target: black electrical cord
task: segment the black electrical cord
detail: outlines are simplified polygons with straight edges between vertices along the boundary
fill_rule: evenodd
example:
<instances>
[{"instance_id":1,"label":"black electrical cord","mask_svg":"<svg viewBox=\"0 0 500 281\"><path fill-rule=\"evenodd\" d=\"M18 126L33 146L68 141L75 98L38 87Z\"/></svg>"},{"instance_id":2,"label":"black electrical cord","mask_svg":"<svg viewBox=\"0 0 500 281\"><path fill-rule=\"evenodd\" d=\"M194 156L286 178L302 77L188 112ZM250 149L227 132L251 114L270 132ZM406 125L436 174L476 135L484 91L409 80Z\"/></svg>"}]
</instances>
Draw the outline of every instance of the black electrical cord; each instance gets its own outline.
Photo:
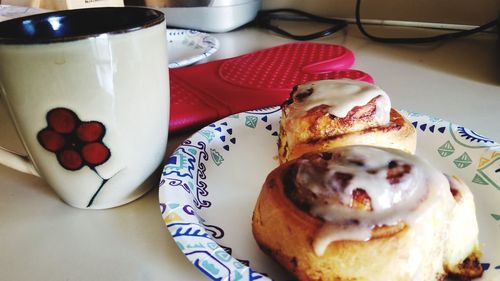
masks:
<instances>
[{"instance_id":1,"label":"black electrical cord","mask_svg":"<svg viewBox=\"0 0 500 281\"><path fill-rule=\"evenodd\" d=\"M434 36L426 37L416 37L398 38L394 38L380 37L369 34L364 28L361 22L360 10L361 8L361 0L357 0L356 4L355 13L355 18L356 24L361 33L365 36L374 41L383 43L398 44L412 44L429 43L438 41L445 40L455 39L471 35L475 33L483 31L489 28L494 27L497 23L497 19L480 26L473 29L455 32L438 35Z\"/></svg>"},{"instance_id":2,"label":"black electrical cord","mask_svg":"<svg viewBox=\"0 0 500 281\"><path fill-rule=\"evenodd\" d=\"M344 20L328 18L315 15L295 9L281 8L283 9L264 10L259 12L254 22L259 26L266 28L276 33L293 39L302 41L311 40L330 35L346 27L348 22ZM273 20L306 20L324 23L333 24L332 26L318 32L305 35L300 35L292 34L285 30L277 26L272 23Z\"/></svg>"},{"instance_id":3,"label":"black electrical cord","mask_svg":"<svg viewBox=\"0 0 500 281\"><path fill-rule=\"evenodd\" d=\"M345 28L348 25L346 20L328 18L314 15L300 10L285 8L280 9L264 10L259 12L253 23L261 27L266 28L278 34L300 41L311 40L330 35ZM361 0L356 0L355 13L355 22L358 28L363 35L372 40L377 42L393 44L413 44L430 43L445 40L455 39L471 35L493 27L498 24L498 20L494 20L478 27L468 30L454 32L427 37L408 37L402 38L392 37L381 37L373 35L367 32L363 26L360 13L361 9ZM293 34L273 24L272 20L306 20L324 23L333 24L330 28L306 35L299 35Z\"/></svg>"}]
</instances>

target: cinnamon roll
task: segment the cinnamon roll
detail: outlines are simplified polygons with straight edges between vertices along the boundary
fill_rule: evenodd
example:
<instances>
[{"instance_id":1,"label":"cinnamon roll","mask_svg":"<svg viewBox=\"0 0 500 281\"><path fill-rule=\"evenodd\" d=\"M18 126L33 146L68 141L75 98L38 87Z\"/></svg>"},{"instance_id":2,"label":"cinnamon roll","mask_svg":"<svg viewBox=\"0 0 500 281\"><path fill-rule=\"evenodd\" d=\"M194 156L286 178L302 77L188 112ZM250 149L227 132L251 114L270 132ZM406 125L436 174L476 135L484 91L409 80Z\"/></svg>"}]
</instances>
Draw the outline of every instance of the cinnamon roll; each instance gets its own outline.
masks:
<instances>
[{"instance_id":1,"label":"cinnamon roll","mask_svg":"<svg viewBox=\"0 0 500 281\"><path fill-rule=\"evenodd\" d=\"M391 101L387 94L377 86L366 82L347 79L339 79L337 80L323 80L310 82L295 87L288 98L282 105L282 111L278 144L280 164L295 158L307 152L327 150L334 147L358 144L379 146L399 149L414 154L416 147L416 132L411 123L395 110L391 108Z\"/></svg>"},{"instance_id":2,"label":"cinnamon roll","mask_svg":"<svg viewBox=\"0 0 500 281\"><path fill-rule=\"evenodd\" d=\"M454 275L466 279L480 276L482 272L478 259L477 224L472 196L466 185L452 177L447 177L416 156L394 149L359 145L340 147L321 152L311 152L281 165L269 174L262 188L255 207L252 220L253 235L260 247L300 280L417 280L422 281L441 280L448 275Z\"/></svg>"}]
</instances>

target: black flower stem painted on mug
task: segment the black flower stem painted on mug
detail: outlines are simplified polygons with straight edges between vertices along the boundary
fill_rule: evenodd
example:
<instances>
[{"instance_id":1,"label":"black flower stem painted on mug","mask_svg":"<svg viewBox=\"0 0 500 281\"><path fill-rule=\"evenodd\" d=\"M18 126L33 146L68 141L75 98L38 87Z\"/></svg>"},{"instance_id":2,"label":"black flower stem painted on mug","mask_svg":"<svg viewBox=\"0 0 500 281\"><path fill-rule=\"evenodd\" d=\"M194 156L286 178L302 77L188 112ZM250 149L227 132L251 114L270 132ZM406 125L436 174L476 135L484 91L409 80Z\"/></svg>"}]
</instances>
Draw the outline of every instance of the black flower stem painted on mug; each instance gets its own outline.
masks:
<instances>
[{"instance_id":1,"label":"black flower stem painted on mug","mask_svg":"<svg viewBox=\"0 0 500 281\"><path fill-rule=\"evenodd\" d=\"M94 200L98 194L101 190L104 185L110 178L106 179L102 178L99 173L98 173L94 167L90 168L102 179L102 183L101 184L91 198L87 206L88 209L91 205L92 205Z\"/></svg>"},{"instance_id":2,"label":"black flower stem painted on mug","mask_svg":"<svg viewBox=\"0 0 500 281\"><path fill-rule=\"evenodd\" d=\"M88 209L91 205L92 205L94 200L97 196L99 192L100 192L102 188L108 180L109 180L118 174L122 169L118 171L113 175L110 177L106 179L101 176L95 168L96 167L91 167L90 169L94 171L102 180L102 182L101 184L91 198L87 206Z\"/></svg>"}]
</instances>

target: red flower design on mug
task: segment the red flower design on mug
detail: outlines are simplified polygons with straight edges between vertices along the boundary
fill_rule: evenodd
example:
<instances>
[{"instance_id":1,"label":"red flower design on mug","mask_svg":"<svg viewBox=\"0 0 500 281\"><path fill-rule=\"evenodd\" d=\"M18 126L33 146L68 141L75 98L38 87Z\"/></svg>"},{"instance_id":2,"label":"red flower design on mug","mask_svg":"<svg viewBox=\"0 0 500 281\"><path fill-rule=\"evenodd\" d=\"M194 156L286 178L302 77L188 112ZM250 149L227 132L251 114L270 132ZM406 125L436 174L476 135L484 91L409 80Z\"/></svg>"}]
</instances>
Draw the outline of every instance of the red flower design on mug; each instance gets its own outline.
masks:
<instances>
[{"instance_id":1,"label":"red flower design on mug","mask_svg":"<svg viewBox=\"0 0 500 281\"><path fill-rule=\"evenodd\" d=\"M111 154L109 148L104 144L102 140L105 134L105 127L101 122L95 121L90 121L82 122L72 110L65 108L56 108L49 111L46 117L48 126L40 131L37 136L39 143L47 150L55 153L61 166L68 170L79 170L85 165L93 169L94 167L102 164L108 160Z\"/></svg>"},{"instance_id":2,"label":"red flower design on mug","mask_svg":"<svg viewBox=\"0 0 500 281\"><path fill-rule=\"evenodd\" d=\"M104 163L110 158L111 154L110 150L103 142L103 138L106 132L105 126L100 121L81 121L78 117L72 110L65 108L54 108L47 113L46 118L48 125L37 134L37 138L40 144L47 150L56 154L57 159L61 166L68 170L75 171L87 166L104 180L101 185L90 201L88 206L91 206L93 200L102 187L109 179L102 178L96 170L95 167Z\"/></svg>"}]
</instances>

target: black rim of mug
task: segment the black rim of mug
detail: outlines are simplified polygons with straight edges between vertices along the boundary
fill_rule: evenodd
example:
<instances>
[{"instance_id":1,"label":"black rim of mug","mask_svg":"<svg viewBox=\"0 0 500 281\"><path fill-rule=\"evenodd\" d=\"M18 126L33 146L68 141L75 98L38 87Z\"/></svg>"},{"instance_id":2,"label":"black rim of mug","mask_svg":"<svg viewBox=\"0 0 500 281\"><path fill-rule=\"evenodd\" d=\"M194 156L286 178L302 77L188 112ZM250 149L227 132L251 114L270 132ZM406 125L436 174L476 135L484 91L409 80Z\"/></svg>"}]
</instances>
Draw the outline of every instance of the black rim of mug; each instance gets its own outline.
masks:
<instances>
[{"instance_id":1,"label":"black rim of mug","mask_svg":"<svg viewBox=\"0 0 500 281\"><path fill-rule=\"evenodd\" d=\"M87 38L100 36L104 34L114 34L127 33L154 26L164 22L165 18L164 14L160 11L153 9L142 7L106 7L102 8L92 8L58 11L32 15L8 20L0 23L0 44L36 44L64 42L81 40Z\"/></svg>"}]
</instances>

